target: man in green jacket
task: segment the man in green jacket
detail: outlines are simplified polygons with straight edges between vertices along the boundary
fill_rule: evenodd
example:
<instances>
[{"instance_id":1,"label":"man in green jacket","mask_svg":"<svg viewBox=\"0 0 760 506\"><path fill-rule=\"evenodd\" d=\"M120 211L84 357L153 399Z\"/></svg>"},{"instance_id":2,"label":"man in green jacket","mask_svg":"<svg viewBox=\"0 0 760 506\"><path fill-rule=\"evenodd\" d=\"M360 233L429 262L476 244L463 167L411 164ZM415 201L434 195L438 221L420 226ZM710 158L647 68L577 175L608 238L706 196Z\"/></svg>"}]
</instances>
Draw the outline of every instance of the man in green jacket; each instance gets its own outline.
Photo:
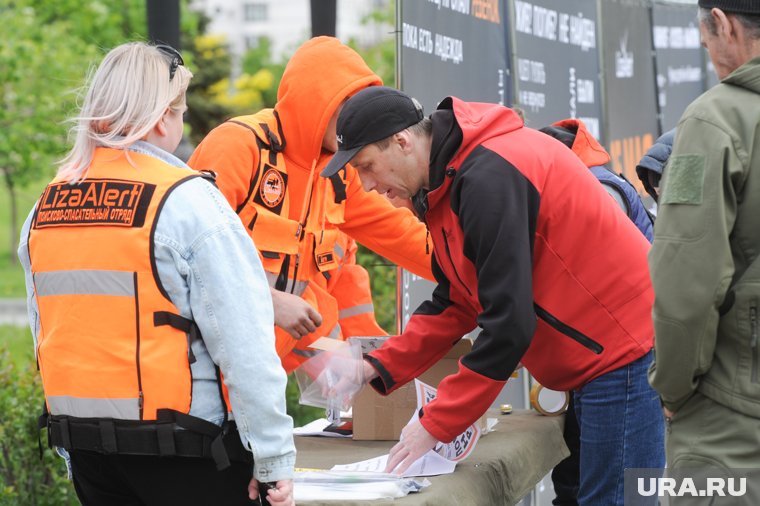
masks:
<instances>
[{"instance_id":1,"label":"man in green jacket","mask_svg":"<svg viewBox=\"0 0 760 506\"><path fill-rule=\"evenodd\" d=\"M656 359L650 370L650 383L660 393L668 422L667 459L669 468L720 467L725 469L760 468L760 351L758 344L760 309L760 110L760 2L756 0L699 0L701 37L721 82L690 105L678 124L674 148L663 178L653 246L648 258L656 297L653 313L655 330Z\"/></svg>"}]
</instances>

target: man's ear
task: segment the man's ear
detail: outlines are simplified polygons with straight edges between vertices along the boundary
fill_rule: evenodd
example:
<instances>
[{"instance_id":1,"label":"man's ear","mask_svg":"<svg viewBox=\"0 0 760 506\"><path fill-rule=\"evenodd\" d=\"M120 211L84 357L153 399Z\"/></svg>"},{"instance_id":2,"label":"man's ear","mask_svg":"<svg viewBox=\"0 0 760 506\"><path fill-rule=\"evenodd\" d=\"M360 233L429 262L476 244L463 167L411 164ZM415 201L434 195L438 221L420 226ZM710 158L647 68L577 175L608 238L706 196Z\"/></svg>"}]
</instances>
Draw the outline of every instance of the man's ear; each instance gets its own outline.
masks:
<instances>
[{"instance_id":1,"label":"man's ear","mask_svg":"<svg viewBox=\"0 0 760 506\"><path fill-rule=\"evenodd\" d=\"M715 22L719 36L730 39L735 39L737 36L737 23L739 23L735 16L729 16L722 10L718 8L713 8L710 13Z\"/></svg>"},{"instance_id":2,"label":"man's ear","mask_svg":"<svg viewBox=\"0 0 760 506\"><path fill-rule=\"evenodd\" d=\"M407 130L403 130L394 134L394 140L402 151L402 152L406 152L410 149L411 145L409 131Z\"/></svg>"}]
</instances>

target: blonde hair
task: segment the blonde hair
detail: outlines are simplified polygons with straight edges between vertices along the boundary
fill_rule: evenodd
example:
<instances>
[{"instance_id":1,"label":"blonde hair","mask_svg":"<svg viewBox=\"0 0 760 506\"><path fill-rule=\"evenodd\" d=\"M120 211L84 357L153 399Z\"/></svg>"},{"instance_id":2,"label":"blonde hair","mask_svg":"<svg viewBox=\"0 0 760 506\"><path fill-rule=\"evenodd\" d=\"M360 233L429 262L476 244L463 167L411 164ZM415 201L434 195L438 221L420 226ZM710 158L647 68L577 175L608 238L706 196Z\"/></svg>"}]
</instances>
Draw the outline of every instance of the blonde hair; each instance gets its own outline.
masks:
<instances>
[{"instance_id":1,"label":"blonde hair","mask_svg":"<svg viewBox=\"0 0 760 506\"><path fill-rule=\"evenodd\" d=\"M70 130L75 139L72 149L59 163L58 178L73 183L83 180L92 161L95 148L101 146L123 150L146 136L159 121L168 108L178 110L184 106L186 91L193 74L183 65L177 67L174 77L170 80L171 57L154 46L141 42L131 42L116 47L107 54L96 70L91 70L85 86L86 91L79 116L70 119L76 125Z\"/></svg>"}]
</instances>

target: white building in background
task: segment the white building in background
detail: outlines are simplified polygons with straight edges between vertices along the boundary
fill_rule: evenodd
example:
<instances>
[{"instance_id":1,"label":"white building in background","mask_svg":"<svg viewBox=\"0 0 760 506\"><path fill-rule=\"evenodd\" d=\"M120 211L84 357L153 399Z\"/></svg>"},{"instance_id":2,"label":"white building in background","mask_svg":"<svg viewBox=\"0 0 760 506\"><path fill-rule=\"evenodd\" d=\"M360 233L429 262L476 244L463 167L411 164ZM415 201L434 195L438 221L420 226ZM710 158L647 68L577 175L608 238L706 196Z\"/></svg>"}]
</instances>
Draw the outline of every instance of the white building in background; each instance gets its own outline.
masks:
<instances>
[{"instance_id":1,"label":"white building in background","mask_svg":"<svg viewBox=\"0 0 760 506\"><path fill-rule=\"evenodd\" d=\"M232 54L239 57L248 49L256 46L260 37L265 36L271 40L274 61L286 58L304 41L311 36L310 0L192 0L191 8L205 12L211 21L207 31L210 35L222 34L226 36ZM392 0L337 0L337 17L336 36L345 42L352 38L357 40L361 45L372 45L391 36L392 26L375 23L361 24L362 19L370 13L387 8Z\"/></svg>"}]
</instances>

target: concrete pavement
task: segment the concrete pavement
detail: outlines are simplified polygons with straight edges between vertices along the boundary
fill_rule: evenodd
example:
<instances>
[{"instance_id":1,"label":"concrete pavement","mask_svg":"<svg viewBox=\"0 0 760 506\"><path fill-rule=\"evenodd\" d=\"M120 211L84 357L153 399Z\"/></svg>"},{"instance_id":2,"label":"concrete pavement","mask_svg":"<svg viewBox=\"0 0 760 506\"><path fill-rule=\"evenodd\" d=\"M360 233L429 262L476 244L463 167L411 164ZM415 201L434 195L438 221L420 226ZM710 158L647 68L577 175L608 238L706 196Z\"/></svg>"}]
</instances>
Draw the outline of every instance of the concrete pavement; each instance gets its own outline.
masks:
<instances>
[{"instance_id":1,"label":"concrete pavement","mask_svg":"<svg viewBox=\"0 0 760 506\"><path fill-rule=\"evenodd\" d=\"M10 299L0 298L0 325L28 326L26 303L25 299Z\"/></svg>"}]
</instances>

